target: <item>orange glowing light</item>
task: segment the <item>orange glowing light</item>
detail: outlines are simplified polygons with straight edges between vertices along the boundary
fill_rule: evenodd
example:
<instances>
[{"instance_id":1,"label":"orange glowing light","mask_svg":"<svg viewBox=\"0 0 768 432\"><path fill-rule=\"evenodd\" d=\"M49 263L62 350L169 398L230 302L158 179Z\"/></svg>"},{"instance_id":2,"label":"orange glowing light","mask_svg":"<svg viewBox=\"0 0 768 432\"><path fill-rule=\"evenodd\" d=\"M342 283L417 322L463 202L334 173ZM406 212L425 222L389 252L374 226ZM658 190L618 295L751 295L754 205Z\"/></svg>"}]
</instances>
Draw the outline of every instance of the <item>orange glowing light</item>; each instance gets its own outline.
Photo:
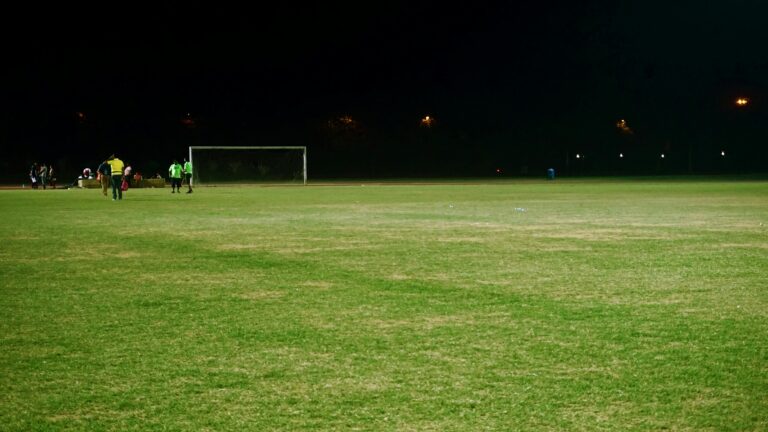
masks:
<instances>
[{"instance_id":1,"label":"orange glowing light","mask_svg":"<svg viewBox=\"0 0 768 432\"><path fill-rule=\"evenodd\" d=\"M429 127L430 127L433 125L434 121L434 119L428 115L421 119L421 122L422 126Z\"/></svg>"},{"instance_id":2,"label":"orange glowing light","mask_svg":"<svg viewBox=\"0 0 768 432\"><path fill-rule=\"evenodd\" d=\"M749 103L749 99L741 97L739 98L737 98L735 102L737 106L744 106L748 104Z\"/></svg>"},{"instance_id":3,"label":"orange glowing light","mask_svg":"<svg viewBox=\"0 0 768 432\"><path fill-rule=\"evenodd\" d=\"M633 133L632 129L627 124L626 120L622 119L618 121L617 120L616 126L622 133L631 134Z\"/></svg>"}]
</instances>

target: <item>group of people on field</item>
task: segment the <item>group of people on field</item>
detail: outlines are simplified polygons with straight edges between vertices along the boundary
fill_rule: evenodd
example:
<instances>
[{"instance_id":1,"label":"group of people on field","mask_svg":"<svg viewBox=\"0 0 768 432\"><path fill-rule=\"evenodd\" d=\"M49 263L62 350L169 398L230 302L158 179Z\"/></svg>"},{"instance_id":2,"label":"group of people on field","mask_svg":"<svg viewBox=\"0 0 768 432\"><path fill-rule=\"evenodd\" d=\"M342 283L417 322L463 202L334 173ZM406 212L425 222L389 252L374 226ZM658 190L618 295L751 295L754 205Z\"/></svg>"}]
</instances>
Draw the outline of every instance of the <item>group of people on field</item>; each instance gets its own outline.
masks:
<instances>
[{"instance_id":1,"label":"group of people on field","mask_svg":"<svg viewBox=\"0 0 768 432\"><path fill-rule=\"evenodd\" d=\"M105 160L101 162L96 170L96 178L100 183L103 195L107 198L110 185L112 190L112 201L122 200L123 192L127 191L132 179L136 182L140 182L143 178L139 172L133 173L132 167L125 163L114 154ZM182 185L185 179L188 188L187 193L192 193L192 178L193 170L191 161L184 158L182 166L176 159L170 166L168 171L171 182L172 193L181 193ZM37 189L41 184L44 190L50 184L54 189L56 185L53 167L42 164L33 163L29 172L32 188ZM90 168L85 168L81 177L75 180L71 187L76 187L80 179L94 179ZM159 172L154 178L162 178Z\"/></svg>"},{"instance_id":2,"label":"group of people on field","mask_svg":"<svg viewBox=\"0 0 768 432\"><path fill-rule=\"evenodd\" d=\"M113 154L97 167L97 178L100 182L103 196L108 196L108 191L110 184L112 189L112 200L122 200L123 191L127 190L127 184L132 172L132 168L128 166L120 159Z\"/></svg>"},{"instance_id":3,"label":"group of people on field","mask_svg":"<svg viewBox=\"0 0 768 432\"><path fill-rule=\"evenodd\" d=\"M37 190L41 185L44 190L49 185L55 189L56 187L56 178L54 175L54 170L53 165L47 165L43 163L39 165L35 162L31 166L29 174L32 188Z\"/></svg>"},{"instance_id":4,"label":"group of people on field","mask_svg":"<svg viewBox=\"0 0 768 432\"><path fill-rule=\"evenodd\" d=\"M169 176L171 180L172 193L181 193L180 189L182 185L183 177L188 185L188 189L187 193L192 193L193 191L191 183L192 175L192 163L185 158L183 166L175 159L169 168Z\"/></svg>"},{"instance_id":5,"label":"group of people on field","mask_svg":"<svg viewBox=\"0 0 768 432\"><path fill-rule=\"evenodd\" d=\"M103 195L108 197L108 190L111 184L112 194L112 200L122 200L123 196L123 192L127 190L132 174L132 167L126 164L120 159L113 154L99 165L97 169L97 177L100 181ZM187 193L192 193L193 189L191 184L192 172L192 166L191 162L184 159L184 166L180 165L175 159L168 170L172 188L172 193L180 192L182 181L182 176L186 179L188 187ZM140 181L142 177L138 172L134 180Z\"/></svg>"}]
</instances>

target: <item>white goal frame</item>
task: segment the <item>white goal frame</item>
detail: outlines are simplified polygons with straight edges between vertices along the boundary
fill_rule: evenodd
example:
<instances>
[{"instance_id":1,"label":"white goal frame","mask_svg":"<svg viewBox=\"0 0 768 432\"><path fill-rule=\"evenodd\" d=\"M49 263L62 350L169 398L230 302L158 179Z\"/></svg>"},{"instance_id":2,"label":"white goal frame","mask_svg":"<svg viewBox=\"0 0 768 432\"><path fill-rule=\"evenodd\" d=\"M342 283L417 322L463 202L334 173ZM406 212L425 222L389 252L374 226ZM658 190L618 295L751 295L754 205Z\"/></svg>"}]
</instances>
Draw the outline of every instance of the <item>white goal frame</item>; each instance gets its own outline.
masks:
<instances>
[{"instance_id":1,"label":"white goal frame","mask_svg":"<svg viewBox=\"0 0 768 432\"><path fill-rule=\"evenodd\" d=\"M307 184L307 146L189 146L188 155L189 153L189 160L192 164L193 168L193 172L196 170L193 159L193 150L302 150L303 178L303 185ZM193 187L194 185L194 180L190 179Z\"/></svg>"}]
</instances>

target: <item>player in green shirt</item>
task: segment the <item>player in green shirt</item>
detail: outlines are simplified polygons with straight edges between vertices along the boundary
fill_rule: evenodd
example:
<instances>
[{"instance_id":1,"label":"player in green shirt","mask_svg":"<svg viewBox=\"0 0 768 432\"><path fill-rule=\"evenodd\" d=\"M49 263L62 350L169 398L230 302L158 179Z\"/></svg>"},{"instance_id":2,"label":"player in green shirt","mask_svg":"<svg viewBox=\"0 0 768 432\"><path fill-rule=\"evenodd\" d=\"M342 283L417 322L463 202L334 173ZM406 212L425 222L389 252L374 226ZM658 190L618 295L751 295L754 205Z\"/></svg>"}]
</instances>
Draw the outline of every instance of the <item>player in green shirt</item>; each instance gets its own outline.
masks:
<instances>
[{"instance_id":1,"label":"player in green shirt","mask_svg":"<svg viewBox=\"0 0 768 432\"><path fill-rule=\"evenodd\" d=\"M189 189L188 189L187 193L191 193L193 192L191 184L193 170L191 161L187 161L187 160L188 159L184 158L183 170L184 176L185 178Z\"/></svg>"},{"instance_id":2,"label":"player in green shirt","mask_svg":"<svg viewBox=\"0 0 768 432\"><path fill-rule=\"evenodd\" d=\"M182 166L175 159L168 169L172 188L172 193L180 192L181 183L182 175Z\"/></svg>"}]
</instances>

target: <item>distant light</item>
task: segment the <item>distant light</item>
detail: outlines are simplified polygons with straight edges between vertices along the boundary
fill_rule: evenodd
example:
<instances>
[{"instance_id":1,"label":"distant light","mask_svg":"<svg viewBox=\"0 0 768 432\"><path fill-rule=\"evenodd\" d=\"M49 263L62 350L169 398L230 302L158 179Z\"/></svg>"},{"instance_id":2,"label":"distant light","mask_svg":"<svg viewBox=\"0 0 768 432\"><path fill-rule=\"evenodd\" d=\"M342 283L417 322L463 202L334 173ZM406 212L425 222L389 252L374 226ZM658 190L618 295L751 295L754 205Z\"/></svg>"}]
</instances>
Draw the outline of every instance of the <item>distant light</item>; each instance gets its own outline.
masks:
<instances>
[{"instance_id":1,"label":"distant light","mask_svg":"<svg viewBox=\"0 0 768 432\"><path fill-rule=\"evenodd\" d=\"M748 104L749 103L749 99L741 97L739 98L737 98L735 102L737 106L744 106Z\"/></svg>"},{"instance_id":2,"label":"distant light","mask_svg":"<svg viewBox=\"0 0 768 432\"><path fill-rule=\"evenodd\" d=\"M429 127L430 127L433 125L434 119L428 115L421 119L421 122L422 126Z\"/></svg>"},{"instance_id":3,"label":"distant light","mask_svg":"<svg viewBox=\"0 0 768 432\"><path fill-rule=\"evenodd\" d=\"M191 117L191 113L186 113L185 117L181 119L181 123L185 126L189 128L193 128L196 127L195 120Z\"/></svg>"},{"instance_id":4,"label":"distant light","mask_svg":"<svg viewBox=\"0 0 768 432\"><path fill-rule=\"evenodd\" d=\"M721 153L721 156L725 156L725 151L721 151L720 155Z\"/></svg>"},{"instance_id":5,"label":"distant light","mask_svg":"<svg viewBox=\"0 0 768 432\"><path fill-rule=\"evenodd\" d=\"M665 154L663 153L659 156L663 159L665 158Z\"/></svg>"},{"instance_id":6,"label":"distant light","mask_svg":"<svg viewBox=\"0 0 768 432\"><path fill-rule=\"evenodd\" d=\"M499 168L497 168L496 171L496 173L501 173L502 170Z\"/></svg>"},{"instance_id":7,"label":"distant light","mask_svg":"<svg viewBox=\"0 0 768 432\"><path fill-rule=\"evenodd\" d=\"M623 153L620 153L619 156L621 158L625 157L624 156Z\"/></svg>"},{"instance_id":8,"label":"distant light","mask_svg":"<svg viewBox=\"0 0 768 432\"><path fill-rule=\"evenodd\" d=\"M616 126L622 133L631 134L633 133L632 129L629 127L625 119L621 119L616 122Z\"/></svg>"},{"instance_id":9,"label":"distant light","mask_svg":"<svg viewBox=\"0 0 768 432\"><path fill-rule=\"evenodd\" d=\"M581 157L581 155L580 154L576 154L575 158L576 157L578 159L582 158Z\"/></svg>"}]
</instances>

